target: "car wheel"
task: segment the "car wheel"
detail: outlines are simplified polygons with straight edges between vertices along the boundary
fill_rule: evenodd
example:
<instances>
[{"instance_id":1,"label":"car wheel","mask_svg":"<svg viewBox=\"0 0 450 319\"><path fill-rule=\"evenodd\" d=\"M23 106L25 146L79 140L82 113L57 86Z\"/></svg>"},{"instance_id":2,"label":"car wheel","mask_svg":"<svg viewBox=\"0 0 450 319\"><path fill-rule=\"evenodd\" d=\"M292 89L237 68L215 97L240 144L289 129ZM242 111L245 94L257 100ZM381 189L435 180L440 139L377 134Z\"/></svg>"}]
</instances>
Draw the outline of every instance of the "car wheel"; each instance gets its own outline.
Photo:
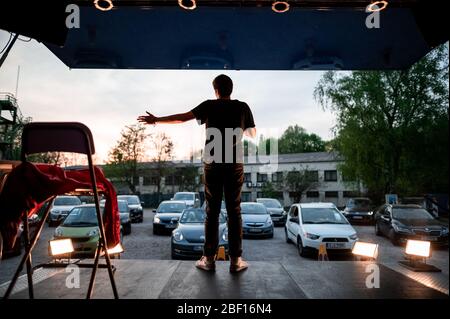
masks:
<instances>
[{"instance_id":1,"label":"car wheel","mask_svg":"<svg viewBox=\"0 0 450 319\"><path fill-rule=\"evenodd\" d=\"M303 244L300 236L298 236L297 241L297 246L298 252L301 257L307 257L307 251L305 247L303 247Z\"/></svg>"},{"instance_id":2,"label":"car wheel","mask_svg":"<svg viewBox=\"0 0 450 319\"><path fill-rule=\"evenodd\" d=\"M287 228L285 228L285 237L286 243L291 243L292 242L290 238L289 240Z\"/></svg>"},{"instance_id":3,"label":"car wheel","mask_svg":"<svg viewBox=\"0 0 450 319\"><path fill-rule=\"evenodd\" d=\"M380 229L378 223L375 223L375 232L376 236L382 236L381 230Z\"/></svg>"},{"instance_id":4,"label":"car wheel","mask_svg":"<svg viewBox=\"0 0 450 319\"><path fill-rule=\"evenodd\" d=\"M397 236L394 230L392 228L389 233L389 239L390 239L392 244L395 246L399 246L399 241Z\"/></svg>"},{"instance_id":5,"label":"car wheel","mask_svg":"<svg viewBox=\"0 0 450 319\"><path fill-rule=\"evenodd\" d=\"M159 234L156 228L153 228L153 233L154 235L158 235Z\"/></svg>"}]
</instances>

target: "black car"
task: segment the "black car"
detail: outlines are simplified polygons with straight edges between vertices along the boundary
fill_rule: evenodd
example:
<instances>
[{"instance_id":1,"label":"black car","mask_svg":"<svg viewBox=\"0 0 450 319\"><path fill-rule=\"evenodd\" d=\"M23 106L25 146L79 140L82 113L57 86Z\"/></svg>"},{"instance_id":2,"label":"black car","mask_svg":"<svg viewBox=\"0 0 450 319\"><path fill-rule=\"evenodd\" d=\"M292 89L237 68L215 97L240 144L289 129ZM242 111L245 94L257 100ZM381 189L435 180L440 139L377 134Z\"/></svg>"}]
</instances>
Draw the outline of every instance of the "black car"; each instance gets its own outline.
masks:
<instances>
[{"instance_id":1,"label":"black car","mask_svg":"<svg viewBox=\"0 0 450 319\"><path fill-rule=\"evenodd\" d=\"M118 201L119 200L126 200L128 204L130 211L130 218L133 223L142 223L144 218L144 214L142 204L144 204L142 203L137 195L121 195L117 196Z\"/></svg>"},{"instance_id":2,"label":"black car","mask_svg":"<svg viewBox=\"0 0 450 319\"><path fill-rule=\"evenodd\" d=\"M287 217L287 213L286 212L280 203L277 199L267 198L258 198L256 203L260 203L264 205L269 213L271 217L274 224L275 225L285 225Z\"/></svg>"},{"instance_id":3,"label":"black car","mask_svg":"<svg viewBox=\"0 0 450 319\"><path fill-rule=\"evenodd\" d=\"M185 201L176 201L173 200L169 201L164 201L159 205L158 209L154 211L156 214L153 221L153 234L171 233L177 226L179 218L180 218L182 213L187 207Z\"/></svg>"},{"instance_id":4,"label":"black car","mask_svg":"<svg viewBox=\"0 0 450 319\"><path fill-rule=\"evenodd\" d=\"M173 259L186 258L197 258L202 256L205 237L204 224L206 215L204 210L200 208L190 208L185 210L182 214L177 227L172 233L171 246L171 254ZM228 254L228 234L226 220L225 216L221 213L219 220L219 247L223 246L225 250L225 254Z\"/></svg>"},{"instance_id":5,"label":"black car","mask_svg":"<svg viewBox=\"0 0 450 319\"><path fill-rule=\"evenodd\" d=\"M342 212L349 222L354 223L373 223L374 217L373 211L371 206L371 202L369 198L353 198L348 200L345 208Z\"/></svg>"},{"instance_id":6,"label":"black car","mask_svg":"<svg viewBox=\"0 0 450 319\"><path fill-rule=\"evenodd\" d=\"M118 205L120 216L120 221L123 228L123 235L127 235L131 234L131 228L130 209L126 200L118 200Z\"/></svg>"},{"instance_id":7,"label":"black car","mask_svg":"<svg viewBox=\"0 0 450 319\"><path fill-rule=\"evenodd\" d=\"M384 235L388 237L394 245L404 244L409 239L430 241L434 246L448 246L448 227L437 220L423 208L417 205L382 205L377 211L375 215L375 233L380 236Z\"/></svg>"}]
</instances>

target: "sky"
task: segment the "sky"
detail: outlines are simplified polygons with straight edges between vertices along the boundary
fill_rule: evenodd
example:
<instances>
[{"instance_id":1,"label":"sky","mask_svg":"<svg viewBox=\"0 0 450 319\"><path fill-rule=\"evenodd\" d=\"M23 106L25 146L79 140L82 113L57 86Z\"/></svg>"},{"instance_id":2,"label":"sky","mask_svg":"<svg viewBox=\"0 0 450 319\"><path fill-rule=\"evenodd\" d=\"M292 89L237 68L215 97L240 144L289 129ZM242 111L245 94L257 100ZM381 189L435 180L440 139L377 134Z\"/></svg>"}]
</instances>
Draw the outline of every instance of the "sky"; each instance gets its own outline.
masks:
<instances>
[{"instance_id":1,"label":"sky","mask_svg":"<svg viewBox=\"0 0 450 319\"><path fill-rule=\"evenodd\" d=\"M0 92L16 93L16 83L19 65L20 69L19 83L17 94L19 106L24 117L30 117L35 121L75 121L85 123L91 130L94 137L96 152L95 162L101 164L108 160L108 153L120 137L120 132L125 126L137 123L137 117L148 111L158 116L187 112L205 100L215 98L212 83L213 78L222 73L229 75L234 81L234 90L232 98L247 102L252 110L259 134L267 136L280 136L288 126L298 124L310 133L314 133L326 140L333 138L331 130L335 123L335 116L329 111L324 111L313 97L313 91L323 73L318 71L225 71L201 71L185 70L181 71L157 70L71 70L65 65L42 44L33 40L29 42L17 41L0 71ZM180 160L189 158L190 151L201 149L204 143L204 128L195 121L175 125L166 124L148 127L147 134L163 132L170 136L174 144L174 158ZM9 33L0 30L0 51L5 46L9 38Z\"/></svg>"}]
</instances>

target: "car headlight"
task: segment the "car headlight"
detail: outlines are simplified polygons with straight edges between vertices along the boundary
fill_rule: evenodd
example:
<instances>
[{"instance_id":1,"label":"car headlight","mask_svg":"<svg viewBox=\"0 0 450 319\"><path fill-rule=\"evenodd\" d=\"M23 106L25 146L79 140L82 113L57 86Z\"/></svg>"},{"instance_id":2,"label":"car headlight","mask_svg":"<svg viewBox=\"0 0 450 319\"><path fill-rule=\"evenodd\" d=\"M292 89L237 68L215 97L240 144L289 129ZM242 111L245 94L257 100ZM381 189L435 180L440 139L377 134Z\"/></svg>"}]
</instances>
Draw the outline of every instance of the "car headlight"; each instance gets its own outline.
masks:
<instances>
[{"instance_id":1,"label":"car headlight","mask_svg":"<svg viewBox=\"0 0 450 319\"><path fill-rule=\"evenodd\" d=\"M58 227L57 229L56 227L55 233L55 237L62 237L63 235L62 229Z\"/></svg>"},{"instance_id":2,"label":"car headlight","mask_svg":"<svg viewBox=\"0 0 450 319\"><path fill-rule=\"evenodd\" d=\"M369 216L373 215L373 211L371 211L369 212L368 213Z\"/></svg>"},{"instance_id":3,"label":"car headlight","mask_svg":"<svg viewBox=\"0 0 450 319\"><path fill-rule=\"evenodd\" d=\"M51 210L51 214L56 214L54 215L60 214L60 211L58 210Z\"/></svg>"},{"instance_id":4,"label":"car headlight","mask_svg":"<svg viewBox=\"0 0 450 319\"><path fill-rule=\"evenodd\" d=\"M90 231L87 233L88 238L89 237L93 237L97 236L99 232L98 229L94 229Z\"/></svg>"},{"instance_id":5,"label":"car headlight","mask_svg":"<svg viewBox=\"0 0 450 319\"><path fill-rule=\"evenodd\" d=\"M154 223L160 223L160 218L155 216L154 219Z\"/></svg>"},{"instance_id":6,"label":"car headlight","mask_svg":"<svg viewBox=\"0 0 450 319\"><path fill-rule=\"evenodd\" d=\"M183 238L183 235L181 231L175 231L173 234L173 236L174 240L178 242L183 240L184 236Z\"/></svg>"},{"instance_id":7,"label":"car headlight","mask_svg":"<svg viewBox=\"0 0 450 319\"><path fill-rule=\"evenodd\" d=\"M447 235L449 233L449 229L448 228L444 228L442 231L442 235Z\"/></svg>"},{"instance_id":8,"label":"car headlight","mask_svg":"<svg viewBox=\"0 0 450 319\"><path fill-rule=\"evenodd\" d=\"M305 233L305 236L310 239L312 240L316 240L320 238L320 236L318 235L313 234L309 233Z\"/></svg>"},{"instance_id":9,"label":"car headlight","mask_svg":"<svg viewBox=\"0 0 450 319\"><path fill-rule=\"evenodd\" d=\"M352 240L357 240L358 239L358 235L355 233L351 235L348 237Z\"/></svg>"},{"instance_id":10,"label":"car headlight","mask_svg":"<svg viewBox=\"0 0 450 319\"><path fill-rule=\"evenodd\" d=\"M283 216L287 215L287 212L285 211L284 210L282 214Z\"/></svg>"},{"instance_id":11,"label":"car headlight","mask_svg":"<svg viewBox=\"0 0 450 319\"><path fill-rule=\"evenodd\" d=\"M228 242L228 232L226 229L223 233L222 237L223 241Z\"/></svg>"},{"instance_id":12,"label":"car headlight","mask_svg":"<svg viewBox=\"0 0 450 319\"><path fill-rule=\"evenodd\" d=\"M410 234L413 232L410 229L400 226L396 224L394 224L392 225L395 231L397 232Z\"/></svg>"},{"instance_id":13,"label":"car headlight","mask_svg":"<svg viewBox=\"0 0 450 319\"><path fill-rule=\"evenodd\" d=\"M269 217L266 222L267 227L268 226L271 226L273 223L271 217Z\"/></svg>"}]
</instances>

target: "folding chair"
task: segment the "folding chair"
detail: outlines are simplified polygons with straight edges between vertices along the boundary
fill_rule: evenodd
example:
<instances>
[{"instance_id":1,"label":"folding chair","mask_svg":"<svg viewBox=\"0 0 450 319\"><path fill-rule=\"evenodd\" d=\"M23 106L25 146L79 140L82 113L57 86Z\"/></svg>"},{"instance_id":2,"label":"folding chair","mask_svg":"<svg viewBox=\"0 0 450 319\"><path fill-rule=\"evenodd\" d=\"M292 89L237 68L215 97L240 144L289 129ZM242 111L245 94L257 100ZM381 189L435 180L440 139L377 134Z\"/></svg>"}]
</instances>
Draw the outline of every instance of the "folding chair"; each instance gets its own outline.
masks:
<instances>
[{"instance_id":1,"label":"folding chair","mask_svg":"<svg viewBox=\"0 0 450 319\"><path fill-rule=\"evenodd\" d=\"M118 294L115 282L113 269L107 247L103 218L101 213L97 185L93 163L92 156L95 152L94 144L92 135L88 127L80 123L36 123L25 124L22 135L22 149L21 158L22 162L27 162L27 155L48 152L65 152L78 153L87 155L89 167L89 172L95 204L96 212L99 228L99 242L96 253L91 275L87 296L87 299L91 299L97 270L99 267L99 259L101 255L105 256L108 273L115 299L118 299ZM33 273L31 254L38 240L55 198L53 196L48 204L43 217L39 223L37 231L31 240L29 235L28 214L24 214L23 219L25 243L25 253L4 296L5 300L9 297L26 262L29 294L30 299L34 298L32 273Z\"/></svg>"}]
</instances>

